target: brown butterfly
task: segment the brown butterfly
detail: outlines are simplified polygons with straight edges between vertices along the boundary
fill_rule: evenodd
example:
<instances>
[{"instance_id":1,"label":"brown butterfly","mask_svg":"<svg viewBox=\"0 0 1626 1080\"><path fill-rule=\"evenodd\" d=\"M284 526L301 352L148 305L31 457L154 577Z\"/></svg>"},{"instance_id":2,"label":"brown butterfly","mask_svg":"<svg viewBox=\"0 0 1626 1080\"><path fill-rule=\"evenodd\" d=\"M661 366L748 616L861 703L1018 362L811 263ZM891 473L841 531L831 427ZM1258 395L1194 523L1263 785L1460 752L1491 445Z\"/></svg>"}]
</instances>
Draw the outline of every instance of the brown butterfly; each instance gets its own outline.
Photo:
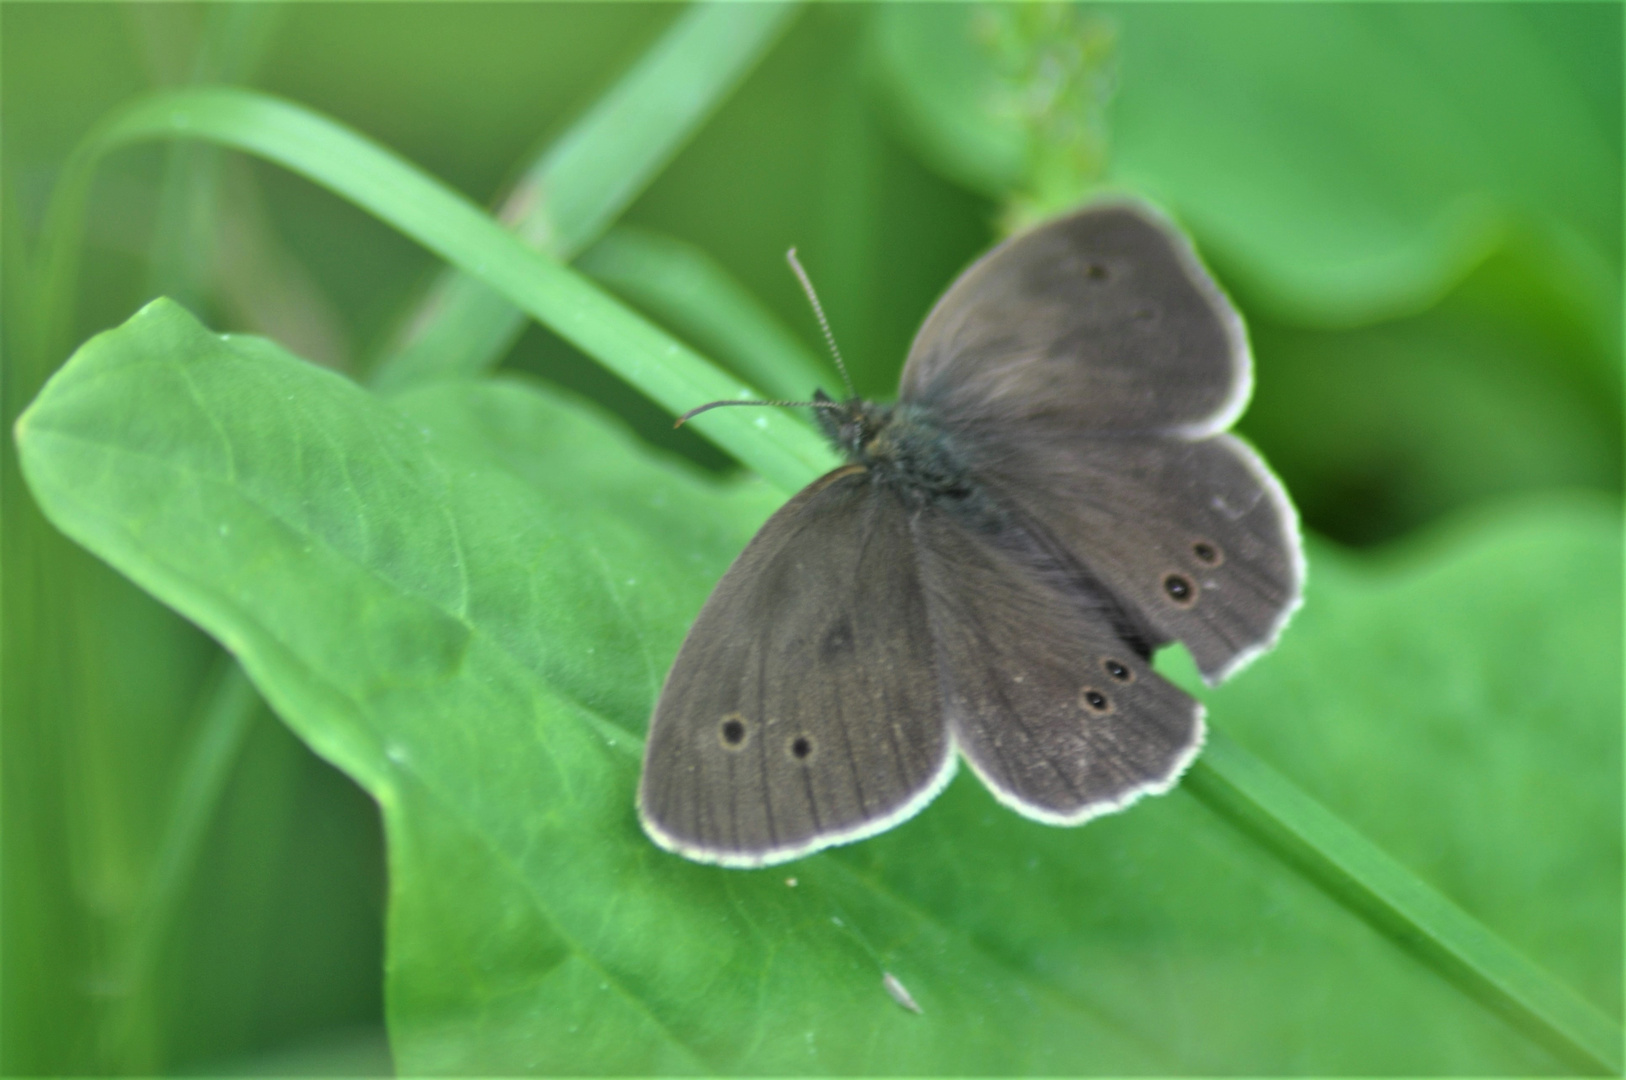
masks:
<instances>
[{"instance_id":1,"label":"brown butterfly","mask_svg":"<svg viewBox=\"0 0 1626 1080\"><path fill-rule=\"evenodd\" d=\"M961 755L1000 801L1038 821L1075 825L1171 787L1202 745L1203 706L1151 669L1155 648L1182 641L1209 682L1218 682L1271 645L1300 599L1304 570L1294 508L1257 453L1225 432L1243 410L1251 387L1251 359L1241 320L1178 231L1142 203L1101 202L1002 243L967 269L932 309L909 352L895 406L815 396L816 416L848 462L811 484L771 517L718 584L681 647L652 717L639 794L640 820L658 845L695 860L741 867L769 865L877 833L915 814L946 785Z\"/></svg>"}]
</instances>

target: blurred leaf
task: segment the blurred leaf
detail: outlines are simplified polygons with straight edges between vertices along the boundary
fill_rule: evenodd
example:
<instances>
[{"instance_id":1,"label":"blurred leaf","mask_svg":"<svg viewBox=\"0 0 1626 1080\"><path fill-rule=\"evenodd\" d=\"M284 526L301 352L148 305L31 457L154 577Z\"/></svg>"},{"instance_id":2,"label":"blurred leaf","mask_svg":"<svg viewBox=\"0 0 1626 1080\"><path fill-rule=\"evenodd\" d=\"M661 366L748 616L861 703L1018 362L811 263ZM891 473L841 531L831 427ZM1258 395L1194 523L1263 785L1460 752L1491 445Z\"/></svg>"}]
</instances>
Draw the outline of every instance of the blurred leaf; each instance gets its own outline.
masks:
<instances>
[{"instance_id":1,"label":"blurred leaf","mask_svg":"<svg viewBox=\"0 0 1626 1080\"><path fill-rule=\"evenodd\" d=\"M1587 344L1521 317L1517 306L1497 306L1502 296L1489 272L1509 265L1498 257L1443 303L1427 314L1346 332L1307 330L1256 318L1249 326L1257 357L1255 399L1241 426L1277 466L1308 522L1351 543L1388 540L1444 512L1507 493L1562 486L1619 491L1622 477L1622 424L1619 382L1590 367Z\"/></svg>"},{"instance_id":2,"label":"blurred leaf","mask_svg":"<svg viewBox=\"0 0 1626 1080\"><path fill-rule=\"evenodd\" d=\"M927 9L909 4L877 8L873 45L900 121L927 155L954 177L988 195L1008 201L1004 226L1010 231L1074 207L1100 180L1108 164L1106 114L1116 78L1114 25L1083 4L1026 3Z\"/></svg>"},{"instance_id":3,"label":"blurred leaf","mask_svg":"<svg viewBox=\"0 0 1626 1080\"><path fill-rule=\"evenodd\" d=\"M920 819L867 843L768 872L717 871L662 854L641 836L631 809L642 727L667 664L709 586L777 498L761 489L714 486L646 453L582 408L512 385L441 384L384 403L258 339L215 337L162 301L83 348L22 419L19 436L29 483L61 528L221 638L299 734L361 781L382 805L391 841L391 1024L404 1071L1130 1071L1555 1072L1565 1066L1381 936L1183 790L1081 831L1049 829L1011 815L963 777ZM1375 715L1270 672L1345 670L1353 686L1405 673L1404 717L1475 721L1480 701L1460 699L1463 678L1528 646L1527 606L1619 578L1619 530L1604 513L1515 536L1492 522L1470 536L1485 549L1519 551L1520 574L1500 573L1460 542L1376 587L1356 572L1315 574L1310 606L1341 614L1297 627L1282 651L1220 693L1310 740L1328 729L1303 720L1323 700L1360 744ZM1478 853L1497 869L1474 877L1484 916L1505 914L1507 876L1536 865L1563 876L1571 856L1549 852L1551 828L1618 851L1618 818L1592 820L1617 755L1575 780L1575 799L1555 800L1540 779L1581 751L1526 739L1496 760L1509 778L1509 812L1534 814L1545 829L1465 830L1429 869ZM1511 683L1558 715L1599 716L1620 703L1616 669L1601 661L1574 674L1559 661L1596 644L1607 603L1590 618L1540 624L1548 660ZM1581 921L1593 940L1619 940L1607 866L1585 870L1585 913L1534 911L1520 917L1526 947L1555 946L1594 988L1609 968L1573 950ZM1469 822L1483 778L1442 763L1418 773L1374 749L1348 797L1402 805L1439 787ZM1473 658L1460 677L1434 680L1428 641ZM886 973L902 981L925 1013L902 1010L881 986ZM1437 835L1406 820L1414 852ZM1478 607L1441 603L1477 586Z\"/></svg>"},{"instance_id":4,"label":"blurred leaf","mask_svg":"<svg viewBox=\"0 0 1626 1080\"><path fill-rule=\"evenodd\" d=\"M874 38L880 73L901 126L927 160L957 181L995 198L1005 198L1021 184L1032 134L1000 114L1001 88L996 58L977 33L978 10L969 5L917 5L895 4L878 8L874 17Z\"/></svg>"},{"instance_id":5,"label":"blurred leaf","mask_svg":"<svg viewBox=\"0 0 1626 1080\"><path fill-rule=\"evenodd\" d=\"M1545 487L1621 488L1620 97L1602 94L1598 80L1619 89L1622 69L1619 9L1541 6L1141 5L1094 9L1116 23L1118 91L1111 110L1112 180L1176 208L1250 319L1258 363L1258 403L1243 424L1282 472L1311 526L1348 542L1377 542L1479 499ZM999 119L1001 59L977 7L900 5L878 12L876 38L890 99L923 154L943 170L1010 200L1019 198L1026 176L1019 126ZM1039 35L1026 46L1035 63L1058 45Z\"/></svg>"},{"instance_id":6,"label":"blurred leaf","mask_svg":"<svg viewBox=\"0 0 1626 1080\"><path fill-rule=\"evenodd\" d=\"M1347 326L1422 310L1443 295L1519 226L1568 233L1601 256L1580 259L1616 267L1619 256L1619 113L1600 115L1573 70L1577 41L1530 33L1532 25L1585 17L1597 37L1617 43L1609 60L1619 80L1621 13L1608 5L1585 9L1584 16L1527 5L1307 5L1137 5L1100 7L1117 25L1119 87L1110 115L1113 182L1155 195L1178 211L1244 292L1281 319L1312 325ZM1025 142L998 109L1000 60L979 31L977 7L951 5L898 5L882 10L878 35L887 83L909 130L928 159L981 191L1008 196L1022 181Z\"/></svg>"}]
</instances>

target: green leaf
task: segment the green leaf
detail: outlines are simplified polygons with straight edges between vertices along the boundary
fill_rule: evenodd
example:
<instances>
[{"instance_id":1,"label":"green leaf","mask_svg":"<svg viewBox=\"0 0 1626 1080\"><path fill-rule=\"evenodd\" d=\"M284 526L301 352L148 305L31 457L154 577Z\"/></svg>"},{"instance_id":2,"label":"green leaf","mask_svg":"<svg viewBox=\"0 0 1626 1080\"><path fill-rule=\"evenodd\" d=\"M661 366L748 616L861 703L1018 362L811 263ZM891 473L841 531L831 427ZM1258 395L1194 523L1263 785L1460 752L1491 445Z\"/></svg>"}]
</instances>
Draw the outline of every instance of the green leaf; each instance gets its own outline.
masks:
<instances>
[{"instance_id":1,"label":"green leaf","mask_svg":"<svg viewBox=\"0 0 1626 1080\"><path fill-rule=\"evenodd\" d=\"M1373 558L1321 552L1301 620L1276 652L1260 663L1262 678L1241 679L1210 694L1214 716L1240 739L1258 748L1362 833L1497 930L1528 956L1537 956L1613 1016L1621 1013L1622 809L1622 534L1619 502L1599 495L1547 495L1486 506ZM1372 797L1377 778L1386 797Z\"/></svg>"},{"instance_id":2,"label":"green leaf","mask_svg":"<svg viewBox=\"0 0 1626 1080\"><path fill-rule=\"evenodd\" d=\"M1480 273L1469 285L1426 314L1345 332L1306 330L1256 318L1249 328L1257 356L1255 396L1241 427L1277 467L1307 520L1352 542L1388 540L1449 510L1506 494L1551 488L1621 489L1622 425L1618 368L1611 379L1587 368L1600 355L1572 337L1509 315Z\"/></svg>"},{"instance_id":3,"label":"green leaf","mask_svg":"<svg viewBox=\"0 0 1626 1080\"><path fill-rule=\"evenodd\" d=\"M1091 1072L1090 1071L1559 1072L1553 1056L1420 963L1185 789L1081 830L1050 829L1013 816L965 776L917 820L874 840L771 871L735 873L686 863L653 848L632 812L641 730L671 655L714 578L778 498L760 487L718 486L651 455L579 405L515 384L439 384L385 402L258 339L206 334L184 311L159 301L125 326L88 342L19 424L22 463L33 491L58 527L220 638L300 736L360 780L382 806L391 847L390 1025L403 1071ZM1586 596L1619 596L1619 534L1613 515L1595 510L1541 528L1541 510L1471 532L1472 544L1443 544L1410 568L1368 575L1337 570L1341 557L1316 549L1311 598L1281 650L1214 697L1214 718L1248 715L1315 748L1339 725L1372 748L1345 776L1349 799L1429 807L1430 791L1471 810L1484 780L1471 768L1431 768L1420 780L1381 740L1384 711L1321 694L1318 672L1394 679L1407 732L1442 717L1472 735L1479 699L1460 700L1471 671L1434 679L1442 649L1495 664L1529 654L1531 634L1545 635L1535 669L1508 678L1551 717L1619 711L1619 681L1571 658L1598 643L1601 615L1567 622L1521 618L1526 610L1582 607ZM1519 940L1552 962L1578 926L1590 941L1619 941L1618 872L1582 867L1550 849L1552 833L1587 838L1578 856L1620 848L1617 816L1586 817L1611 798L1608 769L1577 774L1573 800L1538 781L1561 763L1546 741L1500 756L1509 818L1525 813L1542 827L1454 834L1425 873L1457 860L1489 859L1476 882L1497 896L1467 898L1494 925L1522 898L1508 899L1509 877L1543 860L1590 897L1580 912L1534 911L1520 917ZM1617 964L1568 945L1565 968L1595 989ZM889 973L921 1004L921 1015L903 1010L882 985ZM1479 586L1478 604L1456 610L1447 600Z\"/></svg>"}]
</instances>

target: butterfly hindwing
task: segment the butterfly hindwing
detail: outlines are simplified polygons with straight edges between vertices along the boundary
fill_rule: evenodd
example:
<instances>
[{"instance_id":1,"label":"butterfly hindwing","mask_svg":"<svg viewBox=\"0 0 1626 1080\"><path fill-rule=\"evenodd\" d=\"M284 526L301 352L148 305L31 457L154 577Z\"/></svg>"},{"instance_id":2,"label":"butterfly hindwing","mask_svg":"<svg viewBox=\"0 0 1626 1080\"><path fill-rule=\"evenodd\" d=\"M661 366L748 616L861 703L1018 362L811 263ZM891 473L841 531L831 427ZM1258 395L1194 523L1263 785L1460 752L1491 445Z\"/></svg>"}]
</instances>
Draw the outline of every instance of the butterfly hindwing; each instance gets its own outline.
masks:
<instances>
[{"instance_id":1,"label":"butterfly hindwing","mask_svg":"<svg viewBox=\"0 0 1626 1080\"><path fill-rule=\"evenodd\" d=\"M1116 631L1113 603L1048 555L1019 528L980 532L942 511L926 509L913 520L950 729L959 749L998 798L1027 816L1055 824L1075 824L1126 806L1140 795L1166 790L1196 753L1203 737L1201 705L1152 671L1148 658Z\"/></svg>"},{"instance_id":2,"label":"butterfly hindwing","mask_svg":"<svg viewBox=\"0 0 1626 1080\"><path fill-rule=\"evenodd\" d=\"M1243 408L1250 388L1251 361L1242 324L1185 239L1151 210L1134 202L1106 202L1050 222L1001 244L962 274L932 310L914 342L902 376L900 399L929 407L953 427L972 427L1049 419L1095 431L1210 433L1227 428Z\"/></svg>"},{"instance_id":3,"label":"butterfly hindwing","mask_svg":"<svg viewBox=\"0 0 1626 1080\"><path fill-rule=\"evenodd\" d=\"M1304 574L1296 516L1282 489L1255 452L1233 436L1220 435L1194 441L1151 437L1091 438L1086 432L1010 431L997 450L986 454L981 473L1006 502L1098 581L1139 621L1150 644L1177 640L1186 645L1208 682L1220 681L1271 644L1300 600Z\"/></svg>"},{"instance_id":4,"label":"butterfly hindwing","mask_svg":"<svg viewBox=\"0 0 1626 1080\"><path fill-rule=\"evenodd\" d=\"M739 867L770 864L879 831L916 812L947 780L954 761L944 720L928 623L906 513L896 495L874 481L861 467L847 466L812 484L770 519L728 571L702 610L675 660L652 719L638 806L646 829L663 846L694 859Z\"/></svg>"}]
</instances>

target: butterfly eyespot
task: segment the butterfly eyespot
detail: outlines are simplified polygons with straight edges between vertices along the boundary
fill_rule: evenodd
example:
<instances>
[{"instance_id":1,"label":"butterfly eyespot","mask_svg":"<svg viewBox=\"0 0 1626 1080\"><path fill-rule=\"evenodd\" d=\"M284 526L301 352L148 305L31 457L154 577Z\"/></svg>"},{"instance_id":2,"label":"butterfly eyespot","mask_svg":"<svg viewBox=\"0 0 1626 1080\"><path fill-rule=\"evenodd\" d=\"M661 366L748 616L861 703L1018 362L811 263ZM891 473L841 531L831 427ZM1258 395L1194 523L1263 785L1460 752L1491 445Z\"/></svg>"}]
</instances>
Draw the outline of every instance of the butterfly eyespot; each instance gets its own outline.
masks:
<instances>
[{"instance_id":1,"label":"butterfly eyespot","mask_svg":"<svg viewBox=\"0 0 1626 1080\"><path fill-rule=\"evenodd\" d=\"M1223 555L1218 546L1206 541L1199 540L1193 543L1192 552L1195 558L1200 562L1208 566L1219 566L1223 561Z\"/></svg>"},{"instance_id":2,"label":"butterfly eyespot","mask_svg":"<svg viewBox=\"0 0 1626 1080\"><path fill-rule=\"evenodd\" d=\"M1170 573L1163 578L1163 587L1166 594L1177 604L1183 607L1188 607L1195 602L1197 591L1196 586L1186 576Z\"/></svg>"},{"instance_id":3,"label":"butterfly eyespot","mask_svg":"<svg viewBox=\"0 0 1626 1080\"><path fill-rule=\"evenodd\" d=\"M719 725L719 738L724 749L734 751L741 749L745 743L749 734L749 728L743 716L738 713L732 713L723 717Z\"/></svg>"},{"instance_id":4,"label":"butterfly eyespot","mask_svg":"<svg viewBox=\"0 0 1626 1080\"><path fill-rule=\"evenodd\" d=\"M1089 687L1085 687L1080 691L1079 698L1080 704L1090 711L1099 714L1106 714L1113 711L1113 705L1108 697L1096 689Z\"/></svg>"},{"instance_id":5,"label":"butterfly eyespot","mask_svg":"<svg viewBox=\"0 0 1626 1080\"><path fill-rule=\"evenodd\" d=\"M1113 679L1126 684L1132 682L1134 678L1134 674L1132 670L1118 660L1108 658L1103 660L1102 666Z\"/></svg>"},{"instance_id":6,"label":"butterfly eyespot","mask_svg":"<svg viewBox=\"0 0 1626 1080\"><path fill-rule=\"evenodd\" d=\"M811 739L803 734L792 739L788 745L790 754L799 761L805 761L813 754L814 745Z\"/></svg>"}]
</instances>

